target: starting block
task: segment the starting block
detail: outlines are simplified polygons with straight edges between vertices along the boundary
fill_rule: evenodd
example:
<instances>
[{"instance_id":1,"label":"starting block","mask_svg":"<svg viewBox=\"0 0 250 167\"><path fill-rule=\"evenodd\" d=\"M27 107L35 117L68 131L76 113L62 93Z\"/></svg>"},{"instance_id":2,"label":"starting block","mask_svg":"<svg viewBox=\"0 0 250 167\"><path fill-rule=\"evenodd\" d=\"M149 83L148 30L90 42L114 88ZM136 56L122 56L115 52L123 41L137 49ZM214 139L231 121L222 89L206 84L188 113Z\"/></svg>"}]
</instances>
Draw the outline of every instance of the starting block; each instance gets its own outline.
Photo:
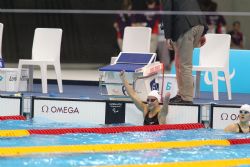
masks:
<instances>
[{"instance_id":1,"label":"starting block","mask_svg":"<svg viewBox=\"0 0 250 167\"><path fill-rule=\"evenodd\" d=\"M99 80L99 86L100 94L109 96L112 98L128 98L127 94L121 80L119 75L121 71L125 70L125 74L128 81L134 88L140 98L145 102L148 94L152 90L159 90L158 74L162 72L164 66L160 62L156 62L156 53L135 53L121 52L116 59L113 64L99 68L100 73L101 72ZM105 93L103 89L104 85L107 88Z\"/></svg>"}]
</instances>

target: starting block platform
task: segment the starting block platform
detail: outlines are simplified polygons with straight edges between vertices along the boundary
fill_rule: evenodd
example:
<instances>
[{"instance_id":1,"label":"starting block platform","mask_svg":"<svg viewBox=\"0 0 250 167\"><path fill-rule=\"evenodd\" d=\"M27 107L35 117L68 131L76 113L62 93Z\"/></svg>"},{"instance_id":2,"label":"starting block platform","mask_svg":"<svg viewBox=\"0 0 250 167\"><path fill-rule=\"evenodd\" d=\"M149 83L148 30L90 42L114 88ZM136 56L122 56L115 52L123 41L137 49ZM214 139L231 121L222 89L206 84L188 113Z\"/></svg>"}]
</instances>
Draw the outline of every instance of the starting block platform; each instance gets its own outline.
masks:
<instances>
[{"instance_id":1,"label":"starting block platform","mask_svg":"<svg viewBox=\"0 0 250 167\"><path fill-rule=\"evenodd\" d=\"M156 53L133 53L121 52L118 56L114 63L107 66L102 67L98 70L101 72L99 80L100 94L109 96L112 98L126 98L127 96L125 89L122 83L119 75L121 71L125 71L125 74L128 81L134 87L140 98L145 102L148 94L152 90L159 90L158 74L163 71L163 65L159 62L156 61ZM103 85L106 89L106 92L104 94Z\"/></svg>"}]
</instances>

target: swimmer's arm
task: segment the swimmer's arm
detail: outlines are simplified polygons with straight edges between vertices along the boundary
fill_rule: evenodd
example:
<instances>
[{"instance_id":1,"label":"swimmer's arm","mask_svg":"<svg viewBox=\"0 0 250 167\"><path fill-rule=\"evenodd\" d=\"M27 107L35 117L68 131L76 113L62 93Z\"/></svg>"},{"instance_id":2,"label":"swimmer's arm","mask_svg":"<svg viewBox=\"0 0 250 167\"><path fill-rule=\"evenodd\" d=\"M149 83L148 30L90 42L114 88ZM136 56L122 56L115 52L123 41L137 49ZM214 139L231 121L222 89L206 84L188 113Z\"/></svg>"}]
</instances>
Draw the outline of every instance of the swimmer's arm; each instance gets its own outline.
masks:
<instances>
[{"instance_id":1,"label":"swimmer's arm","mask_svg":"<svg viewBox=\"0 0 250 167\"><path fill-rule=\"evenodd\" d=\"M159 124L166 124L166 119L168 112L169 109L168 108L170 96L170 93L167 93L164 98L163 105L160 112L158 116Z\"/></svg>"},{"instance_id":2,"label":"swimmer's arm","mask_svg":"<svg viewBox=\"0 0 250 167\"><path fill-rule=\"evenodd\" d=\"M120 76L121 79L126 90L128 94L135 104L137 108L143 112L145 116L146 107L146 103L145 105L142 101L138 96L136 92L131 85L130 85L125 76L124 71L121 71Z\"/></svg>"},{"instance_id":3,"label":"swimmer's arm","mask_svg":"<svg viewBox=\"0 0 250 167\"><path fill-rule=\"evenodd\" d=\"M238 132L238 126L237 128L236 124L231 124L227 126L224 130L226 132Z\"/></svg>"}]
</instances>

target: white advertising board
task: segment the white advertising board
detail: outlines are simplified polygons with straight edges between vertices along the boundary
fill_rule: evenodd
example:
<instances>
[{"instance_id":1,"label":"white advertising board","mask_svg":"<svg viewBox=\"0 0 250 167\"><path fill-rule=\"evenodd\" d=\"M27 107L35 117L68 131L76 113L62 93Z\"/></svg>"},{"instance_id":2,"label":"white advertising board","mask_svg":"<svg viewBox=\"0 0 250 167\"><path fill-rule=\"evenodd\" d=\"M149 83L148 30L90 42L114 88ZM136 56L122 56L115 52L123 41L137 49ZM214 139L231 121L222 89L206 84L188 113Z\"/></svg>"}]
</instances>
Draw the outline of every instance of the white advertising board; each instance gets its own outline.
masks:
<instances>
[{"instance_id":1,"label":"white advertising board","mask_svg":"<svg viewBox=\"0 0 250 167\"><path fill-rule=\"evenodd\" d=\"M34 98L33 101L33 117L36 118L44 118L57 122L66 122L73 123L71 122L83 123L105 124L105 102L90 101L74 100L66 99L68 100L62 99L48 99Z\"/></svg>"},{"instance_id":2,"label":"white advertising board","mask_svg":"<svg viewBox=\"0 0 250 167\"><path fill-rule=\"evenodd\" d=\"M199 123L200 119L200 106L198 105L169 105L169 112L167 118L167 124L177 124L194 123Z\"/></svg>"},{"instance_id":3,"label":"white advertising board","mask_svg":"<svg viewBox=\"0 0 250 167\"><path fill-rule=\"evenodd\" d=\"M143 125L143 120L144 122L143 115L142 111L138 110L135 105L134 103L126 103L125 108L125 123L136 125Z\"/></svg>"},{"instance_id":4,"label":"white advertising board","mask_svg":"<svg viewBox=\"0 0 250 167\"><path fill-rule=\"evenodd\" d=\"M0 99L0 105L1 107L0 112L0 116L13 116L20 115L21 113L21 101L22 101L20 97L9 97L1 96Z\"/></svg>"},{"instance_id":5,"label":"white advertising board","mask_svg":"<svg viewBox=\"0 0 250 167\"><path fill-rule=\"evenodd\" d=\"M0 91L8 91L12 92L23 91L27 91L27 87L28 79L29 72L28 69L22 69L21 72L21 77L19 85L19 90L17 90L17 82L16 84L18 69L16 68L0 68Z\"/></svg>"},{"instance_id":6,"label":"white advertising board","mask_svg":"<svg viewBox=\"0 0 250 167\"><path fill-rule=\"evenodd\" d=\"M108 123L123 123L137 125L143 125L143 113L137 109L134 103L129 102L125 103L125 114L124 112L123 102L107 101L74 100L68 99L39 98L38 98L34 96L33 101L33 110L32 108L34 118L44 118L52 121L59 122L63 122L74 123L72 122L83 123L105 124ZM200 118L200 105L169 105L169 112L167 118L167 124L199 123ZM115 112L114 114L112 109L119 109L119 115ZM107 108L107 104L112 105ZM115 119L121 119L118 121Z\"/></svg>"},{"instance_id":7,"label":"white advertising board","mask_svg":"<svg viewBox=\"0 0 250 167\"><path fill-rule=\"evenodd\" d=\"M215 129L223 129L228 125L233 123L237 123L239 120L238 118L239 114L239 110L240 106L212 106L212 128Z\"/></svg>"},{"instance_id":8,"label":"white advertising board","mask_svg":"<svg viewBox=\"0 0 250 167\"><path fill-rule=\"evenodd\" d=\"M200 106L198 105L169 105L169 112L166 119L167 124L175 124L194 123L198 123L200 119ZM136 107L133 103L126 103L125 118L125 123L128 123L136 125L143 125L143 113L139 110Z\"/></svg>"}]
</instances>

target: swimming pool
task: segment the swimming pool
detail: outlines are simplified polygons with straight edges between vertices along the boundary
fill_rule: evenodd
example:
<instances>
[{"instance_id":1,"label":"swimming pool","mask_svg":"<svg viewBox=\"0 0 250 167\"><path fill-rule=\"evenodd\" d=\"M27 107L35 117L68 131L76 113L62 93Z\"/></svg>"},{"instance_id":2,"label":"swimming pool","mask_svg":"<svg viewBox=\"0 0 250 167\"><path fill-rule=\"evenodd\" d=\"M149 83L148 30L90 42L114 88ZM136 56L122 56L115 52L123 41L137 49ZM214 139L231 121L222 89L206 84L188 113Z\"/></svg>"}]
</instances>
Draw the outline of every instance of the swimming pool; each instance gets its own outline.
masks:
<instances>
[{"instance_id":1,"label":"swimming pool","mask_svg":"<svg viewBox=\"0 0 250 167\"><path fill-rule=\"evenodd\" d=\"M209 160L250 158L250 144L245 144L243 145L234 145L225 147L221 146L206 146L190 148L166 149L127 151L110 152L96 153L98 152L66 154L65 153L57 154L42 154L8 157L4 157L0 158L0 166L10 167L11 166L90 166L113 165L146 164L152 164L174 162L199 161L204 160ZM123 144L128 143L154 142L177 141L203 140L222 139L231 139L250 138L250 134L239 134L225 133L221 130L205 129L199 129L195 130L166 130L151 132L130 132L110 134L83 133L79 134L49 135L33 135L25 137L13 138L0 138L0 147L12 147L23 146L28 147L33 146L75 145L98 144L110 144L119 143ZM43 121L35 121L28 120L24 121L0 121L0 129L30 129L76 127L101 127L101 125L85 124L73 124L55 123Z\"/></svg>"}]
</instances>

